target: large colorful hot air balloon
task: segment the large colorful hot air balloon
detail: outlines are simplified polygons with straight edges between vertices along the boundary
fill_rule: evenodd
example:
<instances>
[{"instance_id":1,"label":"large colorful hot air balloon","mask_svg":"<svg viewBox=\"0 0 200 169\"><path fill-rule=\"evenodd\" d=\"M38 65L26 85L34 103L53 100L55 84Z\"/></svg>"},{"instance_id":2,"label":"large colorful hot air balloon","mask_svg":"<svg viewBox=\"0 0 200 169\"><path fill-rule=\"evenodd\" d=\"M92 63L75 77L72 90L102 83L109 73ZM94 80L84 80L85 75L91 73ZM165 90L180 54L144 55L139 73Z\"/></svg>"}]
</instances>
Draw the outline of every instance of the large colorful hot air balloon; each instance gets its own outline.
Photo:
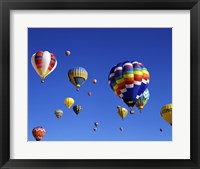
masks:
<instances>
[{"instance_id":1,"label":"large colorful hot air balloon","mask_svg":"<svg viewBox=\"0 0 200 169\"><path fill-rule=\"evenodd\" d=\"M172 126L172 104L168 104L164 105L161 109L160 113L163 119L167 122Z\"/></svg>"},{"instance_id":2,"label":"large colorful hot air balloon","mask_svg":"<svg viewBox=\"0 0 200 169\"><path fill-rule=\"evenodd\" d=\"M142 110L148 101L150 96L149 90L147 88L143 93L142 95L141 93L141 95L136 103L136 106L140 111L141 114Z\"/></svg>"},{"instance_id":3,"label":"large colorful hot air balloon","mask_svg":"<svg viewBox=\"0 0 200 169\"><path fill-rule=\"evenodd\" d=\"M59 109L56 109L58 110L54 110L56 111L54 112L57 118L61 118L63 115L63 111Z\"/></svg>"},{"instance_id":4,"label":"large colorful hot air balloon","mask_svg":"<svg viewBox=\"0 0 200 169\"><path fill-rule=\"evenodd\" d=\"M139 98L140 95L144 92L147 87L149 83L150 77L148 70L145 68L143 64L135 61L136 62L131 62L125 61L127 62L123 62L119 63L111 69L108 78L110 86L117 96L121 99L132 109L132 108L135 104Z\"/></svg>"},{"instance_id":5,"label":"large colorful hot air balloon","mask_svg":"<svg viewBox=\"0 0 200 169\"><path fill-rule=\"evenodd\" d=\"M118 113L123 120L127 115L128 113L128 110L125 108L121 107L119 108L118 109Z\"/></svg>"},{"instance_id":6,"label":"large colorful hot air balloon","mask_svg":"<svg viewBox=\"0 0 200 169\"><path fill-rule=\"evenodd\" d=\"M64 100L64 104L70 109L70 108L74 103L74 99L69 97Z\"/></svg>"},{"instance_id":7,"label":"large colorful hot air balloon","mask_svg":"<svg viewBox=\"0 0 200 169\"><path fill-rule=\"evenodd\" d=\"M40 141L44 136L46 133L46 131L43 127L39 126L37 127L36 127L32 130L32 134L36 141Z\"/></svg>"},{"instance_id":8,"label":"large colorful hot air balloon","mask_svg":"<svg viewBox=\"0 0 200 169\"><path fill-rule=\"evenodd\" d=\"M77 90L79 90L79 89L84 82L86 81L88 77L88 73L87 73L86 69L85 69L82 67L77 67L70 69L68 72L68 78L72 84L76 87Z\"/></svg>"},{"instance_id":9,"label":"large colorful hot air balloon","mask_svg":"<svg viewBox=\"0 0 200 169\"><path fill-rule=\"evenodd\" d=\"M38 74L41 78L41 82L43 83L46 76L50 74L56 67L57 66L57 62L56 58L54 54L47 51L38 51L38 52L32 55L31 62L33 67Z\"/></svg>"},{"instance_id":10,"label":"large colorful hot air balloon","mask_svg":"<svg viewBox=\"0 0 200 169\"><path fill-rule=\"evenodd\" d=\"M79 114L82 109L83 108L79 105L75 105L74 104L73 109L77 116Z\"/></svg>"}]
</instances>

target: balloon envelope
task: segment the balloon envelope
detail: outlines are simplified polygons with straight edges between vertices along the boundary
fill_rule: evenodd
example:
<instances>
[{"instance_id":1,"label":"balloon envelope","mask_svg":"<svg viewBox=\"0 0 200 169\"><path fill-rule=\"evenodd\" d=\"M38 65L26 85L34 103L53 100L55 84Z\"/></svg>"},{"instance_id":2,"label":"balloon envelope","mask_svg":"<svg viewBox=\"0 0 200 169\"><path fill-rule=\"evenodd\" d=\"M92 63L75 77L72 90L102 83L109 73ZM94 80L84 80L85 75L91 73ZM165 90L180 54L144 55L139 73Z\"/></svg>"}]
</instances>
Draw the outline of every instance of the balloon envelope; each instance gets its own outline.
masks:
<instances>
[{"instance_id":1,"label":"balloon envelope","mask_svg":"<svg viewBox=\"0 0 200 169\"><path fill-rule=\"evenodd\" d=\"M118 109L118 113L123 120L127 115L128 113L128 110L125 108L121 107L119 108Z\"/></svg>"},{"instance_id":2,"label":"balloon envelope","mask_svg":"<svg viewBox=\"0 0 200 169\"><path fill-rule=\"evenodd\" d=\"M53 72L57 65L57 60L55 55L54 54L47 51L40 51L36 52L36 53L32 55L31 62L33 67L37 73L40 77L41 78L41 82L44 82L44 80L46 77L47 76L52 72Z\"/></svg>"},{"instance_id":3,"label":"balloon envelope","mask_svg":"<svg viewBox=\"0 0 200 169\"><path fill-rule=\"evenodd\" d=\"M79 105L74 105L73 108L74 112L78 115L82 109L83 108Z\"/></svg>"},{"instance_id":4,"label":"balloon envelope","mask_svg":"<svg viewBox=\"0 0 200 169\"><path fill-rule=\"evenodd\" d=\"M69 50L65 50L67 51L65 52L67 56L70 56L71 52Z\"/></svg>"},{"instance_id":5,"label":"balloon envelope","mask_svg":"<svg viewBox=\"0 0 200 169\"><path fill-rule=\"evenodd\" d=\"M43 127L39 126L34 128L33 127L32 134L36 141L40 141L44 136L46 133L46 131Z\"/></svg>"},{"instance_id":6,"label":"balloon envelope","mask_svg":"<svg viewBox=\"0 0 200 169\"><path fill-rule=\"evenodd\" d=\"M85 68L81 67L77 67L70 69L68 72L68 78L73 85L78 89L84 84L88 77L88 74Z\"/></svg>"},{"instance_id":7,"label":"balloon envelope","mask_svg":"<svg viewBox=\"0 0 200 169\"><path fill-rule=\"evenodd\" d=\"M99 124L98 122L95 122L95 123L96 128Z\"/></svg>"},{"instance_id":8,"label":"balloon envelope","mask_svg":"<svg viewBox=\"0 0 200 169\"><path fill-rule=\"evenodd\" d=\"M93 79L93 83L96 84L97 82L97 80L95 79Z\"/></svg>"},{"instance_id":9,"label":"balloon envelope","mask_svg":"<svg viewBox=\"0 0 200 169\"><path fill-rule=\"evenodd\" d=\"M74 99L70 97L69 97L64 100L64 104L69 108L74 104Z\"/></svg>"},{"instance_id":10,"label":"balloon envelope","mask_svg":"<svg viewBox=\"0 0 200 169\"><path fill-rule=\"evenodd\" d=\"M141 95L136 103L136 107L140 110L142 110L148 101L150 97L150 94L148 89L146 89L143 93L142 95L141 93Z\"/></svg>"},{"instance_id":11,"label":"balloon envelope","mask_svg":"<svg viewBox=\"0 0 200 169\"><path fill-rule=\"evenodd\" d=\"M56 109L58 110L54 110L56 111L54 112L57 118L61 118L63 115L63 111L59 109Z\"/></svg>"},{"instance_id":12,"label":"balloon envelope","mask_svg":"<svg viewBox=\"0 0 200 169\"><path fill-rule=\"evenodd\" d=\"M142 63L136 62L131 62L127 61L125 62L121 62L119 63L111 69L108 78L109 84L111 88L119 98L123 100L129 107L133 107L139 98L140 95L144 92L147 87L149 83L150 77L148 70L146 69Z\"/></svg>"},{"instance_id":13,"label":"balloon envelope","mask_svg":"<svg viewBox=\"0 0 200 169\"><path fill-rule=\"evenodd\" d=\"M172 125L172 104L168 104L164 105L161 109L160 113L163 119L171 125Z\"/></svg>"}]
</instances>

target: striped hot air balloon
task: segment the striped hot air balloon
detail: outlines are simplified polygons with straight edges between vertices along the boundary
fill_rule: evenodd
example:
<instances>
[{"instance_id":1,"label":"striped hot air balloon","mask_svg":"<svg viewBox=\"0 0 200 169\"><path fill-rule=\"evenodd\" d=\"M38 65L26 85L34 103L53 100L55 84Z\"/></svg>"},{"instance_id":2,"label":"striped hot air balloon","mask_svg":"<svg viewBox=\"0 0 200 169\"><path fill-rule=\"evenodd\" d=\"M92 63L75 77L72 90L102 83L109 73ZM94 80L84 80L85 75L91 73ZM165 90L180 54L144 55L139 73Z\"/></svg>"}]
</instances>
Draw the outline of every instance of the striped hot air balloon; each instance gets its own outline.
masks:
<instances>
[{"instance_id":1,"label":"striped hot air balloon","mask_svg":"<svg viewBox=\"0 0 200 169\"><path fill-rule=\"evenodd\" d=\"M32 55L31 62L33 67L38 74L41 78L41 82L43 83L46 76L50 74L56 67L57 66L57 62L56 58L54 54L47 51L38 51L38 52Z\"/></svg>"},{"instance_id":2,"label":"striped hot air balloon","mask_svg":"<svg viewBox=\"0 0 200 169\"><path fill-rule=\"evenodd\" d=\"M109 84L111 88L119 98L123 100L131 109L135 104L139 98L142 93L144 92L147 87L149 83L150 77L148 70L145 68L143 64L135 61L133 62L125 61L127 62L121 62L119 63L111 69L108 78Z\"/></svg>"},{"instance_id":3,"label":"striped hot air balloon","mask_svg":"<svg viewBox=\"0 0 200 169\"><path fill-rule=\"evenodd\" d=\"M63 115L63 111L59 109L55 110L54 112L57 118L61 118Z\"/></svg>"},{"instance_id":4,"label":"striped hot air balloon","mask_svg":"<svg viewBox=\"0 0 200 169\"><path fill-rule=\"evenodd\" d=\"M140 111L141 114L142 110L148 101L150 97L150 94L148 89L147 88L139 98L137 102L136 101L136 106Z\"/></svg>"},{"instance_id":5,"label":"striped hot air balloon","mask_svg":"<svg viewBox=\"0 0 200 169\"><path fill-rule=\"evenodd\" d=\"M88 74L85 68L81 67L77 67L70 69L68 72L68 78L73 85L77 88L78 91L79 89L80 88L82 84L84 84L88 77Z\"/></svg>"}]
</instances>

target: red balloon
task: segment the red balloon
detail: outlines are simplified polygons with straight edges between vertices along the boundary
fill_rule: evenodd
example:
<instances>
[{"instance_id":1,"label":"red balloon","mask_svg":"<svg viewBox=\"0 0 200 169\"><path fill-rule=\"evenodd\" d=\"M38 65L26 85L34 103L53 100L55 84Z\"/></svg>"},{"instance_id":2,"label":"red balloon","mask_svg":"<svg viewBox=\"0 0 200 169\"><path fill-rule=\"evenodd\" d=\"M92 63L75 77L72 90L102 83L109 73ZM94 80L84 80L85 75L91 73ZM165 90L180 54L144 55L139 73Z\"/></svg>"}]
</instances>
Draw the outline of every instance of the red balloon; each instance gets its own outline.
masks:
<instances>
[{"instance_id":1,"label":"red balloon","mask_svg":"<svg viewBox=\"0 0 200 169\"><path fill-rule=\"evenodd\" d=\"M37 127L36 127L32 130L32 134L36 141L40 141L44 136L46 133L46 131L43 127L39 126Z\"/></svg>"}]
</instances>

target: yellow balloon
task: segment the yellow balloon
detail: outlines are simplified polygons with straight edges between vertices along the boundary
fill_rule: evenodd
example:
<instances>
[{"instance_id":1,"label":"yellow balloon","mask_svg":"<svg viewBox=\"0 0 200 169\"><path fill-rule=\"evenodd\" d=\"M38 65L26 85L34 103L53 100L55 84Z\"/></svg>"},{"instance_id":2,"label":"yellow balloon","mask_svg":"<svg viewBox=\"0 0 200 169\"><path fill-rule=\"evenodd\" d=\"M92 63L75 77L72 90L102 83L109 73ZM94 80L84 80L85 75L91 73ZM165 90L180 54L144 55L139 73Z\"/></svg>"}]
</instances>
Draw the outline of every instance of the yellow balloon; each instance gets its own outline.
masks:
<instances>
[{"instance_id":1,"label":"yellow balloon","mask_svg":"<svg viewBox=\"0 0 200 169\"><path fill-rule=\"evenodd\" d=\"M69 97L64 100L64 104L69 108L74 104L74 99Z\"/></svg>"},{"instance_id":2,"label":"yellow balloon","mask_svg":"<svg viewBox=\"0 0 200 169\"><path fill-rule=\"evenodd\" d=\"M172 104L168 104L164 105L161 109L160 113L163 119L171 125L172 125Z\"/></svg>"},{"instance_id":3,"label":"yellow balloon","mask_svg":"<svg viewBox=\"0 0 200 169\"><path fill-rule=\"evenodd\" d=\"M128 113L128 110L125 108L121 107L119 108L118 109L118 113L123 120L127 115Z\"/></svg>"}]
</instances>

